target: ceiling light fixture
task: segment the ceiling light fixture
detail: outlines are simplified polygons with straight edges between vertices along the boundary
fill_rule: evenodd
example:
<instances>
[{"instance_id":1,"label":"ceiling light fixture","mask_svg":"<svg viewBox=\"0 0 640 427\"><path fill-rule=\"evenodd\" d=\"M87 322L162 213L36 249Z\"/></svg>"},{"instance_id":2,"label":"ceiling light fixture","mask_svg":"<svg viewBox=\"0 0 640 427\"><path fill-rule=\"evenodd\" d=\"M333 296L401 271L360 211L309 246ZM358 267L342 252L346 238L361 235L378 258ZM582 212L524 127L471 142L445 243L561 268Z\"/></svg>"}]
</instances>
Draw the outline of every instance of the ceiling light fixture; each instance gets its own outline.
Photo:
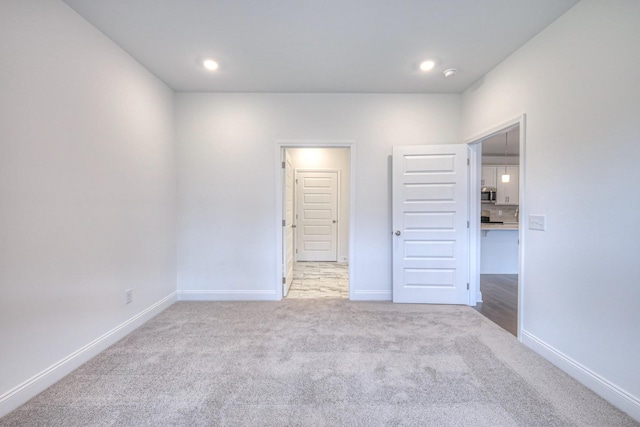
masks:
<instances>
[{"instance_id":1,"label":"ceiling light fixture","mask_svg":"<svg viewBox=\"0 0 640 427\"><path fill-rule=\"evenodd\" d=\"M443 73L446 78L449 78L455 76L457 72L457 69L453 68L445 69Z\"/></svg>"},{"instance_id":2,"label":"ceiling light fixture","mask_svg":"<svg viewBox=\"0 0 640 427\"><path fill-rule=\"evenodd\" d=\"M211 59L207 59L203 60L202 64L207 70L212 71L216 71L219 67L219 65L215 60Z\"/></svg>"},{"instance_id":3,"label":"ceiling light fixture","mask_svg":"<svg viewBox=\"0 0 640 427\"><path fill-rule=\"evenodd\" d=\"M419 66L421 71L426 72L432 70L435 66L435 62L432 60L424 60Z\"/></svg>"}]
</instances>

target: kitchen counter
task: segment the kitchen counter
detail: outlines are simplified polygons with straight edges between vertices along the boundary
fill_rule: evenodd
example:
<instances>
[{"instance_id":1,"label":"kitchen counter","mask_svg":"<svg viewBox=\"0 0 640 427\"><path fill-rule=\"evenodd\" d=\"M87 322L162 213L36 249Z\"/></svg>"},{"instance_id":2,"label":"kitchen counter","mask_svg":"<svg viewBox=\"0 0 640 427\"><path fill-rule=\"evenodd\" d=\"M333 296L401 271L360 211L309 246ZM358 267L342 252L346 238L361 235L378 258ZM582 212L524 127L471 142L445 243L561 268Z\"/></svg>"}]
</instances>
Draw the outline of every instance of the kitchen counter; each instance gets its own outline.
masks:
<instances>
[{"instance_id":1,"label":"kitchen counter","mask_svg":"<svg viewBox=\"0 0 640 427\"><path fill-rule=\"evenodd\" d=\"M488 223L481 223L481 242L480 255L481 261L480 270L481 274L518 274L519 232L519 228L518 223L508 223L504 224Z\"/></svg>"},{"instance_id":2,"label":"kitchen counter","mask_svg":"<svg viewBox=\"0 0 640 427\"><path fill-rule=\"evenodd\" d=\"M518 230L519 228L519 224L517 223L505 223L501 224L497 223L481 223L481 230L483 231L498 230Z\"/></svg>"}]
</instances>

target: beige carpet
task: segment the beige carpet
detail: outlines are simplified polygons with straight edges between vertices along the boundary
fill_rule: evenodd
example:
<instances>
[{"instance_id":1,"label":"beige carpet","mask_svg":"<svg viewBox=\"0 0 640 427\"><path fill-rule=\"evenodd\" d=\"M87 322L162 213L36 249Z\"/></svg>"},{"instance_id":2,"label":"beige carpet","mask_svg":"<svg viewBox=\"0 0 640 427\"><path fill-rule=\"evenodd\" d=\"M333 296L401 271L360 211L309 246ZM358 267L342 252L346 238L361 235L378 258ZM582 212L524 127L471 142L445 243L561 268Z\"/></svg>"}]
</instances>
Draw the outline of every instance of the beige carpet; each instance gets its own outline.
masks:
<instances>
[{"instance_id":1,"label":"beige carpet","mask_svg":"<svg viewBox=\"0 0 640 427\"><path fill-rule=\"evenodd\" d=\"M638 424L516 341L514 337L468 307L352 302L340 299L300 300L276 302L179 302L28 403L0 420L0 426L286 426L634 426Z\"/></svg>"}]
</instances>

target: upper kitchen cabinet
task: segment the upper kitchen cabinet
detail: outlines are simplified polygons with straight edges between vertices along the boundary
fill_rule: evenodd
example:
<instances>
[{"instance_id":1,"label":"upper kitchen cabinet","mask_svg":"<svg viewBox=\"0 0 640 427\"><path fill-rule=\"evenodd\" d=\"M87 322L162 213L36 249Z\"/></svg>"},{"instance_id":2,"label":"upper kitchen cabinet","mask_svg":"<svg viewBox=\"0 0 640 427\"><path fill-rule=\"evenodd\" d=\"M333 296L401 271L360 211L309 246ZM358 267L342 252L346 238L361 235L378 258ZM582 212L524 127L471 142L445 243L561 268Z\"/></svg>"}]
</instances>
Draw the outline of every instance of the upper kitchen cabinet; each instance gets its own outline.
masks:
<instances>
[{"instance_id":1,"label":"upper kitchen cabinet","mask_svg":"<svg viewBox=\"0 0 640 427\"><path fill-rule=\"evenodd\" d=\"M497 184L496 179L497 174L497 170L496 166L482 166L482 170L481 187L491 187L496 188Z\"/></svg>"},{"instance_id":2,"label":"upper kitchen cabinet","mask_svg":"<svg viewBox=\"0 0 640 427\"><path fill-rule=\"evenodd\" d=\"M509 183L503 183L501 178L505 171L505 166L498 166L496 172L496 186L497 190L496 197L496 205L519 205L519 166L506 166L506 170L510 177ZM483 168L483 176L484 174L484 167Z\"/></svg>"}]
</instances>

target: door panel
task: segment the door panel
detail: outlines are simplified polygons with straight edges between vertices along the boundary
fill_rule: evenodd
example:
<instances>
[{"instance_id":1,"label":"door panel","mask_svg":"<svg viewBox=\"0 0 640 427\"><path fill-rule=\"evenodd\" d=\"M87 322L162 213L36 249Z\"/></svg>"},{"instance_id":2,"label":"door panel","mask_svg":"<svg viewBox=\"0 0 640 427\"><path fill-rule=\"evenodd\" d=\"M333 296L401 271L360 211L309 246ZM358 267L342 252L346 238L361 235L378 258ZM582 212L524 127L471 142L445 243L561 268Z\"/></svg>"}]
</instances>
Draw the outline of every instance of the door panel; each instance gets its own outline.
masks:
<instances>
[{"instance_id":1,"label":"door panel","mask_svg":"<svg viewBox=\"0 0 640 427\"><path fill-rule=\"evenodd\" d=\"M297 252L296 257L298 261L337 261L337 221L338 175L337 171L325 172L301 171L296 174L296 190L297 206L296 210L297 240Z\"/></svg>"},{"instance_id":2,"label":"door panel","mask_svg":"<svg viewBox=\"0 0 640 427\"><path fill-rule=\"evenodd\" d=\"M294 235L293 231L294 215L294 168L289 153L285 150L285 205L284 252L283 257L285 264L283 270L285 273L285 280L283 284L283 296L287 295L293 279L294 245Z\"/></svg>"},{"instance_id":3,"label":"door panel","mask_svg":"<svg viewBox=\"0 0 640 427\"><path fill-rule=\"evenodd\" d=\"M462 145L439 145L394 147L392 179L393 199L393 302L412 303L469 304L469 292L467 288L469 263L468 252L469 235L468 224L468 183L467 146Z\"/></svg>"}]
</instances>

